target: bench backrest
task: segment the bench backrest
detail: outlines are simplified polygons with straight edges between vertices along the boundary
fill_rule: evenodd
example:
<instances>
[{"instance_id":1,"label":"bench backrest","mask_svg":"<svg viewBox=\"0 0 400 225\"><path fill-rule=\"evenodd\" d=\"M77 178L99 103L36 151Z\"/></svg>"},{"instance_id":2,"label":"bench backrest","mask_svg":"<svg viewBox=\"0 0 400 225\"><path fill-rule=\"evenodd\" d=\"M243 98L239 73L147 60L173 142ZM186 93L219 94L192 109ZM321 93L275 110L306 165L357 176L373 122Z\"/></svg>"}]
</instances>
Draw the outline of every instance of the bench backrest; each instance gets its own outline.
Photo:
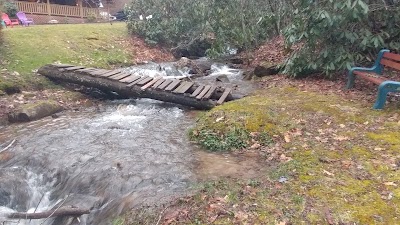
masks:
<instances>
[{"instance_id":1,"label":"bench backrest","mask_svg":"<svg viewBox=\"0 0 400 225\"><path fill-rule=\"evenodd\" d=\"M389 52L385 52L383 55L383 57L380 62L382 65L393 68L393 69L400 70L400 55L398 54L391 53Z\"/></svg>"}]
</instances>

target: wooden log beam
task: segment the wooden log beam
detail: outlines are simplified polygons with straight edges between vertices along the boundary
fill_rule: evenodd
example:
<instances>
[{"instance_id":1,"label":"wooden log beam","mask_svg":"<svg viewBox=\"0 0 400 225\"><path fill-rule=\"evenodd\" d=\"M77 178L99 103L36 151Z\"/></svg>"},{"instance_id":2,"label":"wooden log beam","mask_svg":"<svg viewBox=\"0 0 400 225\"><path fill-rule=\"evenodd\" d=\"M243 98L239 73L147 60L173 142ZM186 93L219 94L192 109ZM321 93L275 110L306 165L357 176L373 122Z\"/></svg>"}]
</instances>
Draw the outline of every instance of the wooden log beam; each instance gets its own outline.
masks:
<instances>
[{"instance_id":1,"label":"wooden log beam","mask_svg":"<svg viewBox=\"0 0 400 225\"><path fill-rule=\"evenodd\" d=\"M91 210L87 209L68 207L61 207L56 210L54 209L46 211L33 213L19 212L11 213L7 215L7 218L12 219L43 219L52 217L67 216L71 216L76 217L80 216L84 214L89 214Z\"/></svg>"},{"instance_id":2,"label":"wooden log beam","mask_svg":"<svg viewBox=\"0 0 400 225\"><path fill-rule=\"evenodd\" d=\"M113 91L123 98L139 97L140 98L149 98L157 100L179 104L203 110L207 110L216 106L217 100L223 94L216 91L212 99L206 100L198 100L187 95L173 93L155 89L148 89L142 90L140 86L133 85L132 87L128 87L125 83L99 76L92 76L85 72L63 70L54 65L48 65L41 67L38 71L38 73L47 77L52 80L77 84L98 89L107 92ZM240 98L232 95L225 100L227 101ZM198 87L194 85L190 88L196 89Z\"/></svg>"}]
</instances>

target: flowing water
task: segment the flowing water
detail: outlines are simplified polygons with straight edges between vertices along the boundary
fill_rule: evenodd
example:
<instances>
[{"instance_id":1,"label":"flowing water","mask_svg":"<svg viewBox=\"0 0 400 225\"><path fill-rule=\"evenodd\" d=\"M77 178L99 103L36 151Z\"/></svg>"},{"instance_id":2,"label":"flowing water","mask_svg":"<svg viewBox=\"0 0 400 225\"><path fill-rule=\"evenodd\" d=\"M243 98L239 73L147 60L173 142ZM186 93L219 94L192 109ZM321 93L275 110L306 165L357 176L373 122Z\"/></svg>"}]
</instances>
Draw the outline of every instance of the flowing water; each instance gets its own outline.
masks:
<instances>
[{"instance_id":1,"label":"flowing water","mask_svg":"<svg viewBox=\"0 0 400 225\"><path fill-rule=\"evenodd\" d=\"M218 155L196 151L187 138L188 129L194 124L194 119L190 110L178 107L174 105L153 100L140 99L138 100L122 100L105 102L99 106L79 111L68 111L55 118L49 117L33 122L8 126L0 129L0 142L3 148L15 140L9 149L0 153L0 221L4 224L111 224L110 220L129 209L146 204L159 204L177 196L183 195L188 191L191 184L202 178L206 179L213 178L223 169L228 176L243 170L250 171L254 161L239 160L228 155ZM91 213L73 221L47 219L37 220L13 220L5 218L6 214L17 211L28 212L40 212L60 206L74 206L82 208L91 208ZM209 80L204 78L204 82L215 81L215 76L223 72L234 82L241 74L226 67L214 67ZM246 174L241 175L250 177L257 172Z\"/></svg>"}]
</instances>

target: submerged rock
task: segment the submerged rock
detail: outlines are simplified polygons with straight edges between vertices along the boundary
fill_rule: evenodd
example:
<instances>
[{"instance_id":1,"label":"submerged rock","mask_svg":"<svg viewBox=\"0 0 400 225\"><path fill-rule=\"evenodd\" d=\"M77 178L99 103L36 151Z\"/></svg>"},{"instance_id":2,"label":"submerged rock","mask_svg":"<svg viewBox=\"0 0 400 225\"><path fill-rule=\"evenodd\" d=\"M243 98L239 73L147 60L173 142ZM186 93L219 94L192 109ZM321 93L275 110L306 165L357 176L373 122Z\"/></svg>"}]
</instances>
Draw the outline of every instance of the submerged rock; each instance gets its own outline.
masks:
<instances>
[{"instance_id":1,"label":"submerged rock","mask_svg":"<svg viewBox=\"0 0 400 225\"><path fill-rule=\"evenodd\" d=\"M219 75L216 79L216 81L225 82L225 83L229 82L229 79L227 75Z\"/></svg>"},{"instance_id":2,"label":"submerged rock","mask_svg":"<svg viewBox=\"0 0 400 225\"><path fill-rule=\"evenodd\" d=\"M42 101L38 102L24 105L20 108L8 114L8 118L9 122L13 123L16 122L27 122L39 119L44 117L49 116L55 113L62 111L63 109L57 102L53 101Z\"/></svg>"}]
</instances>

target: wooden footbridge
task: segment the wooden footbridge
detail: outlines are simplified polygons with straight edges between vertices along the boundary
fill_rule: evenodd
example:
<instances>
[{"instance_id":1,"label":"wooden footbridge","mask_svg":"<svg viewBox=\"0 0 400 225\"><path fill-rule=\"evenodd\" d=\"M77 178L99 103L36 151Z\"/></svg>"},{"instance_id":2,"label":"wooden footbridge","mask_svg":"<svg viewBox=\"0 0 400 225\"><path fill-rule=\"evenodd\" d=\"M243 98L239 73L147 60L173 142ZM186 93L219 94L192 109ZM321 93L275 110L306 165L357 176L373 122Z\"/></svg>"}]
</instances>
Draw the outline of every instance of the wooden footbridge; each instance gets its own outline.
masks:
<instances>
[{"instance_id":1,"label":"wooden footbridge","mask_svg":"<svg viewBox=\"0 0 400 225\"><path fill-rule=\"evenodd\" d=\"M83 67L64 64L49 64L39 69L38 73L56 81L72 83L78 84L99 89L106 92L114 92L124 98L138 97L141 98L149 98L188 106L200 109L209 109L224 102L240 98L231 94L231 88L226 88L215 85L207 85L199 84L194 82L175 79L169 79L166 77L151 77L134 74L120 70L109 70Z\"/></svg>"}]
</instances>

